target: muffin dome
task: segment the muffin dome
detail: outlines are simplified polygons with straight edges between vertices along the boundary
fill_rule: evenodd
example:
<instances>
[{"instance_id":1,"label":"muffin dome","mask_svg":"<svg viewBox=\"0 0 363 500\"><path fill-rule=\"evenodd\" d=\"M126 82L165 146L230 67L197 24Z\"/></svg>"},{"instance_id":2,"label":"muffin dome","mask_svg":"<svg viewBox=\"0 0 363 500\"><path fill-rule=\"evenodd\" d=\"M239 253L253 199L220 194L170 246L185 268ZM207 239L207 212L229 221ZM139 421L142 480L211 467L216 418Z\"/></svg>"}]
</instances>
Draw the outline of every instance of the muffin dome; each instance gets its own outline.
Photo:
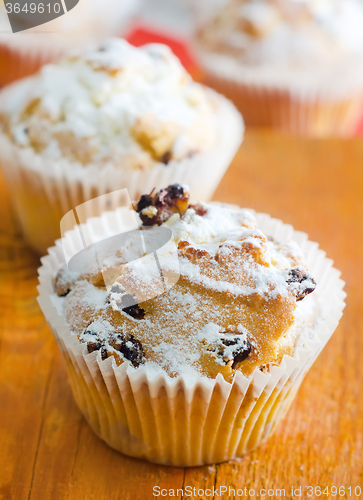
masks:
<instances>
[{"instance_id":1,"label":"muffin dome","mask_svg":"<svg viewBox=\"0 0 363 500\"><path fill-rule=\"evenodd\" d=\"M102 165L108 162L121 165L125 168L150 168L155 162L164 163L185 158L204 151L212 146L216 138L217 121L213 99L199 84L194 83L177 59L166 46L151 44L137 49L121 39L111 39L103 44L69 56L58 63L44 66L38 75L28 80L27 92L14 93L2 111L1 120L5 131L18 146L32 148L43 156L56 159L66 158L83 164L94 163Z\"/></svg>"},{"instance_id":2,"label":"muffin dome","mask_svg":"<svg viewBox=\"0 0 363 500\"><path fill-rule=\"evenodd\" d=\"M121 248L101 263L101 268L86 267L78 274L71 274L67 267L60 270L55 280L55 290L62 299L62 309L69 327L87 347L89 352L98 351L102 360L114 355L117 364L129 363L136 368L142 365L152 371L162 370L173 377L182 374L215 378L220 372L227 381L232 381L237 370L248 376L256 367L265 372L273 363L279 363L285 354L292 354L299 339L307 336L314 325L318 307L313 295L305 299L316 287L314 280L306 268L303 257L296 243L280 244L259 231L253 212L226 205L208 204L188 205L187 187L174 185L153 195L144 196L135 207L143 223L139 231L155 233L163 227L171 229L178 251L177 265L171 260L163 263L163 274L180 276L169 289L150 299L144 300L146 290L154 285L153 280L143 267L126 268L128 249ZM115 277L112 286L106 288L104 277L113 273Z\"/></svg>"},{"instance_id":3,"label":"muffin dome","mask_svg":"<svg viewBox=\"0 0 363 500\"><path fill-rule=\"evenodd\" d=\"M271 81L283 83L295 72L304 77L302 84L306 85L309 80L309 75L306 70L315 69L321 78L326 77L334 70L337 77L342 77L342 69L353 71L352 60L357 58L362 62L363 54L363 4L358 0L255 0L232 0L224 8L201 27L198 34L198 42L202 50L210 53L209 63L217 63L218 56L231 57L236 65L243 65L248 79L248 70L253 71L254 79L258 73L262 79L267 71ZM357 83L357 77L352 78L352 82ZM228 71L227 65L220 70ZM363 78L363 69L360 76Z\"/></svg>"}]
</instances>

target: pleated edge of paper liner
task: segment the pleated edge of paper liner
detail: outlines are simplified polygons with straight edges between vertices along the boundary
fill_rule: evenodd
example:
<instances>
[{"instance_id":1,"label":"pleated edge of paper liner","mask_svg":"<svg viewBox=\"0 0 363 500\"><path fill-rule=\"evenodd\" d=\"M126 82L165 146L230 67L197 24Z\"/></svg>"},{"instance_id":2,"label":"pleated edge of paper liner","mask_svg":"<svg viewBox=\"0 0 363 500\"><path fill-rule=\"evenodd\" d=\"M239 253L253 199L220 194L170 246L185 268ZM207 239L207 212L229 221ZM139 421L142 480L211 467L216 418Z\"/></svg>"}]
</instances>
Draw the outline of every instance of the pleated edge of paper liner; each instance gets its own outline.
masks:
<instances>
[{"instance_id":1,"label":"pleated edge of paper liner","mask_svg":"<svg viewBox=\"0 0 363 500\"><path fill-rule=\"evenodd\" d=\"M71 333L63 315L59 314L50 297L54 292L54 277L58 269L63 263L61 240L57 240L55 247L50 248L47 256L42 258L42 266L39 270L38 302L51 328L61 350L71 362L80 366L85 363L93 385L97 386L97 377L103 377L107 389L107 377L113 377L120 388L126 379L130 384L134 393L146 382L151 397L164 387L169 399L182 387L187 403L191 403L196 390L202 391L205 401L210 401L214 389L217 385L227 400L234 384L245 394L249 386L253 386L253 395L257 400L263 394L265 400L283 380L280 390L288 381L300 385L302 379L337 327L345 306L344 300L346 295L343 289L345 284L340 278L340 272L333 267L333 261L327 258L316 242L309 241L305 233L294 231L293 227L265 214L256 214L259 229L281 242L292 240L297 242L305 255L310 269L318 283L319 302L323 323L318 322L314 336L304 341L304 345L296 348L293 356L285 355L280 363L270 367L270 371L262 373L257 367L248 378L237 371L232 383L226 382L220 373L214 380L201 376L194 379L181 375L172 379L166 372L150 373L144 367L134 368L126 362L117 367L113 356L102 362L99 352L88 353L87 347L79 342L77 336ZM112 436L107 434L110 430L110 426L99 434L112 446ZM104 220L105 237L112 235L105 228L107 212L103 214ZM107 418L107 408L103 408L99 420ZM73 230L65 234L68 241L72 240ZM92 225L92 219L88 219L87 224ZM77 249L77 243L75 238L75 249Z\"/></svg>"}]
</instances>

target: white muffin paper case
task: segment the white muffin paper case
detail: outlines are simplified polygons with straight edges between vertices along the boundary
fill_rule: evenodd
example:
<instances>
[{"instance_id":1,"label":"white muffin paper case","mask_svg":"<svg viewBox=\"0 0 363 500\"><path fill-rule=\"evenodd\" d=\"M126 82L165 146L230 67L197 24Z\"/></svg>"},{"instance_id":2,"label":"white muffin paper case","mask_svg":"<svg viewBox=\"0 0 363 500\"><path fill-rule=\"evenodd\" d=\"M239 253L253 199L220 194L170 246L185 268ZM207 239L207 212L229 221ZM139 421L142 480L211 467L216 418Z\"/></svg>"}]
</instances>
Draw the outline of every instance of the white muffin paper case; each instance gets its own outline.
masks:
<instances>
[{"instance_id":1,"label":"white muffin paper case","mask_svg":"<svg viewBox=\"0 0 363 500\"><path fill-rule=\"evenodd\" d=\"M61 239L42 260L42 266L39 270L39 304L65 358L74 395L79 407L95 433L112 447L124 454L162 464L177 466L194 466L225 461L236 458L253 449L268 438L286 413L306 373L337 327L345 305L344 283L340 278L340 272L333 268L333 263L315 243L308 241L307 235L265 214L257 214L258 227L266 234L281 242L293 240L300 245L311 271L317 282L316 294L320 309L319 318L311 335L302 341L292 357L285 355L281 363L264 372L257 369L247 378L237 371L233 383L227 383L220 374L216 378L181 376L172 379L163 371L156 373L144 367L134 368L127 362L117 366L112 356L102 361L99 352L88 353L87 347L70 330L54 303L54 278L59 268L65 261ZM116 212L104 212L102 217L89 218L81 230L95 241L117 234L122 226L122 214ZM65 233L66 248L74 254L80 251L78 229Z\"/></svg>"},{"instance_id":2,"label":"white muffin paper case","mask_svg":"<svg viewBox=\"0 0 363 500\"><path fill-rule=\"evenodd\" d=\"M11 194L12 200L26 240L40 254L46 253L46 249L60 236L59 225L61 217L70 210L86 201L118 189L127 188L131 199L136 201L143 194L151 192L154 188L158 190L176 182L187 184L194 200L209 201L243 140L244 126L242 117L230 101L210 89L206 89L217 104L216 110L219 138L213 149L179 161L172 161L167 165L157 162L148 170L124 169L119 165L111 163L101 167L96 164L83 165L67 160L54 160L35 153L33 149L19 147L12 142L6 134L0 132L0 165L5 175ZM3 90L0 95L0 109L9 92L27 90L28 78Z\"/></svg>"},{"instance_id":3,"label":"white muffin paper case","mask_svg":"<svg viewBox=\"0 0 363 500\"><path fill-rule=\"evenodd\" d=\"M357 132L358 125L363 115L363 58L354 58L335 68L322 64L320 68L293 71L286 67L274 67L270 65L250 66L241 64L231 57L209 53L205 51L196 44L195 47L205 74L205 82L232 100L243 114L247 125L258 126L270 126L291 134L323 137L330 136L350 136Z\"/></svg>"}]
</instances>

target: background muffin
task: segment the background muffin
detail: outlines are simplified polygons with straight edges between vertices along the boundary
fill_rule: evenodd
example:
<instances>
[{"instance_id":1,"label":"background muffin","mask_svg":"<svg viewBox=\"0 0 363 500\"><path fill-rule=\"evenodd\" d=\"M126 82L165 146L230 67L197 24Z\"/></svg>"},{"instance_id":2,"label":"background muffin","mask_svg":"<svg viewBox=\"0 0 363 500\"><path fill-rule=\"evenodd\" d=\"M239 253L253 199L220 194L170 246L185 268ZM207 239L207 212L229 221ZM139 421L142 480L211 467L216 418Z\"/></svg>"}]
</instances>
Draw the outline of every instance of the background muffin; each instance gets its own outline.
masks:
<instances>
[{"instance_id":1,"label":"background muffin","mask_svg":"<svg viewBox=\"0 0 363 500\"><path fill-rule=\"evenodd\" d=\"M179 62L167 47L159 45L149 45L136 49L123 40L114 39L78 54L71 55L55 65L45 66L39 74L10 87L0 96L1 145L0 161L8 178L25 235L33 247L42 253L59 235L59 221L67 211L89 199L116 189L127 188L132 198L172 181L185 181L195 187L196 193L209 199L242 140L242 120L232 105L222 97L192 81ZM43 215L47 206L47 221Z\"/></svg>"},{"instance_id":2,"label":"background muffin","mask_svg":"<svg viewBox=\"0 0 363 500\"><path fill-rule=\"evenodd\" d=\"M146 234L154 234L161 228L170 228L178 248L178 268L170 264L170 251L158 253L162 274L180 273L180 277L169 290L140 301L145 293L154 287L154 280L145 274L145 267L124 263L130 247L120 248L94 269L86 265L73 274L61 265L63 258L60 244L53 254L53 265L40 271L40 304L67 359L76 399L93 429L111 446L127 454L160 463L179 465L197 465L232 459L252 449L269 436L289 406L307 370L333 331L342 309L341 292L342 283L321 252L300 233L295 236L301 240L314 270L310 275L290 227L262 215L255 218L253 212L224 205L195 204L185 211L174 209L176 198L185 197L185 188L168 187L146 202L144 197L136 207L141 216ZM112 285L106 286L105 275L119 273ZM150 222L158 225L146 230ZM67 233L68 244L73 236Z\"/></svg>"},{"instance_id":3,"label":"background muffin","mask_svg":"<svg viewBox=\"0 0 363 500\"><path fill-rule=\"evenodd\" d=\"M355 131L362 113L363 81L363 4L358 0L304 0L298 3L287 0L231 0L207 16L206 12L202 15L196 41L199 55L206 72L206 79L209 84L232 98L244 115L247 124L276 127L290 132L323 136L333 134L348 135Z\"/></svg>"},{"instance_id":4,"label":"background muffin","mask_svg":"<svg viewBox=\"0 0 363 500\"><path fill-rule=\"evenodd\" d=\"M76 46L81 47L94 41L98 41L114 35L118 35L123 31L138 7L139 0L104 0L100 2L96 0L81 1L68 13L43 25L27 29L20 33L12 33L10 23L6 13L4 0L0 0L0 85L8 84L15 80L29 75L37 71L42 65L53 61Z\"/></svg>"}]
</instances>

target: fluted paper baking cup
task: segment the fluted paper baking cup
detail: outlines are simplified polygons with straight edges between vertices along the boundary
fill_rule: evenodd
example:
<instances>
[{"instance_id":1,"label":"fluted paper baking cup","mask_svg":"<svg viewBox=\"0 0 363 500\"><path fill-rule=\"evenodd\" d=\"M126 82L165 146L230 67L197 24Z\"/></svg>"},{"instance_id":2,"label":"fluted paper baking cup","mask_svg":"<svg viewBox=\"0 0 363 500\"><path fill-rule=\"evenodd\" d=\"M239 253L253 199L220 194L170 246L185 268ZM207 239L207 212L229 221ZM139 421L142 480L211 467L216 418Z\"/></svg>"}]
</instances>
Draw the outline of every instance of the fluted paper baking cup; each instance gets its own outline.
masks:
<instances>
[{"instance_id":1,"label":"fluted paper baking cup","mask_svg":"<svg viewBox=\"0 0 363 500\"><path fill-rule=\"evenodd\" d=\"M102 361L99 352L88 353L87 348L70 330L51 298L54 294L54 277L64 261L62 241L58 240L47 256L42 258L42 266L39 270L39 303L66 361L74 396L80 409L96 434L113 448L127 455L145 459L156 463L177 466L194 466L230 460L249 452L268 438L286 413L306 373L336 328L341 317L345 304L344 282L340 279L340 272L333 268L333 263L315 243L308 241L307 235L265 214L256 214L259 229L281 242L293 240L299 244L306 258L308 265L318 284L315 293L320 306L319 318L311 336L300 340L293 356L285 355L280 364L272 366L268 372L262 372L257 368L248 378L237 371L232 383L226 382L220 374L215 378L179 376L173 379L162 371L155 373L144 367L134 368L126 362L117 367L113 356ZM115 213L105 212L101 218L88 219L88 234L97 234L97 240L103 230L105 238L115 234L109 229L114 226ZM74 242L75 251L79 241L74 229L66 234L68 244ZM122 221L120 213L116 214L121 225Z\"/></svg>"},{"instance_id":2,"label":"fluted paper baking cup","mask_svg":"<svg viewBox=\"0 0 363 500\"><path fill-rule=\"evenodd\" d=\"M127 188L132 200L137 200L142 194L163 188L175 182L184 183L189 186L194 199L209 200L213 194L242 141L244 128L242 117L231 102L210 89L206 89L217 104L216 110L219 135L217 143L207 152L197 154L193 157L171 162L167 165L156 163L147 171L139 169L125 169L118 165L110 163L102 167L95 164L82 165L65 159L61 161L45 158L30 148L17 147L5 134L0 133L0 164L6 177L14 206L27 242L40 254L44 254L60 235L59 224L63 215L73 208L89 200L118 189ZM0 94L0 106L10 91L25 92L30 80L25 80L9 87Z\"/></svg>"},{"instance_id":3,"label":"fluted paper baking cup","mask_svg":"<svg viewBox=\"0 0 363 500\"><path fill-rule=\"evenodd\" d=\"M351 136L356 132L363 115L363 76L357 78L358 84L351 82L344 88L343 83L345 75L328 81L325 77L322 82L317 78L314 84L314 76L305 82L303 78L299 81L298 77L288 78L287 74L277 79L268 78L268 74L256 75L244 73L243 67L228 67L224 68L222 57L211 61L206 57L201 56L205 76L204 82L208 85L232 100L243 116L247 126L259 126L275 128L287 133L298 135L318 137L337 136Z\"/></svg>"}]
</instances>

